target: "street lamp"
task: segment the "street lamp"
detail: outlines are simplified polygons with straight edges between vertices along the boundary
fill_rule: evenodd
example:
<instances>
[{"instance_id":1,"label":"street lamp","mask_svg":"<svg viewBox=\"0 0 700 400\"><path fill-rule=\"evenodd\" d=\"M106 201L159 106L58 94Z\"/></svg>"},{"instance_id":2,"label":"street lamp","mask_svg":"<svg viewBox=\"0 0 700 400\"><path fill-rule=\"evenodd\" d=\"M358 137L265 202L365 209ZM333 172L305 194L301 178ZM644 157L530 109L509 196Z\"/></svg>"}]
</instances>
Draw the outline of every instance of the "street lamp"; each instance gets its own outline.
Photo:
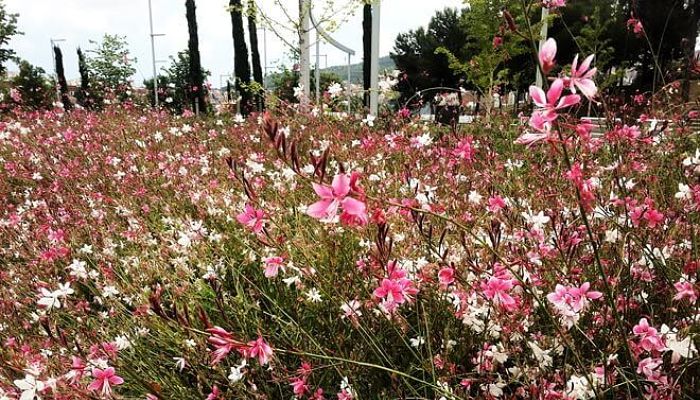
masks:
<instances>
[{"instance_id":1,"label":"street lamp","mask_svg":"<svg viewBox=\"0 0 700 400\"><path fill-rule=\"evenodd\" d=\"M62 38L58 39L54 39L52 38L50 39L51 47L51 55L53 62L55 82L57 84L55 85L56 91L57 101L60 101L60 89L58 84L58 80L57 67L54 49L57 45L57 43L64 42L67 40Z\"/></svg>"},{"instance_id":2,"label":"street lamp","mask_svg":"<svg viewBox=\"0 0 700 400\"><path fill-rule=\"evenodd\" d=\"M154 34L153 29L153 24L152 1L150 0L148 2L149 11L150 33L151 48L152 62L153 74L154 96L154 104L156 109L159 104L158 87L157 74L155 52L155 36L166 36L163 34Z\"/></svg>"}]
</instances>

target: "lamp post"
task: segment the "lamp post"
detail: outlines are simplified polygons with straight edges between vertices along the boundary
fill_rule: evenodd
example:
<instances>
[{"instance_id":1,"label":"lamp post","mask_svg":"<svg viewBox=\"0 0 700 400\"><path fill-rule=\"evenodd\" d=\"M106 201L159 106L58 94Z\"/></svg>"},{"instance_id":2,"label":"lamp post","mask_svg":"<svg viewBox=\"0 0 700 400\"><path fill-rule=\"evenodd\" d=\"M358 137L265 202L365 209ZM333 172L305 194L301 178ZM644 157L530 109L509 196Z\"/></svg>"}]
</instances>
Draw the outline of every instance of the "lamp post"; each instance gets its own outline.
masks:
<instances>
[{"instance_id":1,"label":"lamp post","mask_svg":"<svg viewBox=\"0 0 700 400\"><path fill-rule=\"evenodd\" d=\"M548 31L548 23L547 19L549 14L549 10L547 7L543 7L541 16L542 26L540 32L540 38L539 47L540 52L545 43L547 39ZM542 88L544 83L544 78L542 74L541 66L536 67L536 86Z\"/></svg>"},{"instance_id":2,"label":"lamp post","mask_svg":"<svg viewBox=\"0 0 700 400\"><path fill-rule=\"evenodd\" d=\"M56 86L55 84L57 101L60 101L60 89L58 83L58 79L56 59L55 56L54 49L57 45L57 43L64 42L67 40L62 38L58 39L54 39L52 38L50 39L51 47L51 55L53 62L53 67L55 80Z\"/></svg>"},{"instance_id":3,"label":"lamp post","mask_svg":"<svg viewBox=\"0 0 700 400\"><path fill-rule=\"evenodd\" d=\"M152 0L148 0L149 15L150 35L151 47L152 65L153 71L154 101L154 107L158 109L159 103L157 73L155 53L155 37L160 36L166 36L163 34L155 34L153 30L153 21L152 4Z\"/></svg>"}]
</instances>

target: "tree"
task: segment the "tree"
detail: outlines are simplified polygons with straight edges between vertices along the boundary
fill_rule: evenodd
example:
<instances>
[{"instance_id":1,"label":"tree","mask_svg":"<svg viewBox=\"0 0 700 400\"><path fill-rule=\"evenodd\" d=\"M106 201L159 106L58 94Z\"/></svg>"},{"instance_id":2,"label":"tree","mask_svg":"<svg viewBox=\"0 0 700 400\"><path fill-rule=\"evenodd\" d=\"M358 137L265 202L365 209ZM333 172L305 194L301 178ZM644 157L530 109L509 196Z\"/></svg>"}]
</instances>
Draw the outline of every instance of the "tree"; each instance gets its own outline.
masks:
<instances>
[{"instance_id":1,"label":"tree","mask_svg":"<svg viewBox=\"0 0 700 400\"><path fill-rule=\"evenodd\" d=\"M364 100L365 107L369 107L369 103L370 97L369 93L371 86L371 45L372 23L372 7L369 2L365 2L363 8L363 20L362 24L363 28L363 78Z\"/></svg>"},{"instance_id":2,"label":"tree","mask_svg":"<svg viewBox=\"0 0 700 400\"><path fill-rule=\"evenodd\" d=\"M73 107L68 94L68 87L65 75L64 69L62 52L58 46L53 46L54 54L54 58L56 69L56 73L58 81L58 86L60 94L61 101L63 105L65 110L70 111Z\"/></svg>"},{"instance_id":3,"label":"tree","mask_svg":"<svg viewBox=\"0 0 700 400\"><path fill-rule=\"evenodd\" d=\"M462 72L453 70L450 66L450 59L444 54L436 54L438 48L443 47L460 60L467 60L471 58L472 53L468 45L472 41L465 26L460 12L456 9L447 8L442 11L438 11L430 20L427 30L422 27L397 36L391 56L397 67L403 74L396 89L402 94L399 101L402 105L418 91L435 87L443 87L458 88L466 78Z\"/></svg>"},{"instance_id":4,"label":"tree","mask_svg":"<svg viewBox=\"0 0 700 400\"><path fill-rule=\"evenodd\" d=\"M299 73L287 69L285 69L278 73L271 74L272 85L274 88L275 95L280 99L290 103L293 103L298 101L294 94L294 88L299 85ZM327 89L329 85L335 82L337 83L343 81L336 73L320 71L320 88L322 92ZM316 84L315 79L315 73L311 73L311 79L310 90L315 91Z\"/></svg>"},{"instance_id":5,"label":"tree","mask_svg":"<svg viewBox=\"0 0 700 400\"><path fill-rule=\"evenodd\" d=\"M190 103L194 108L202 112L206 112L206 99L204 95L204 78L202 72L198 41L198 33L196 17L196 8L194 0L186 0L186 15L188 24L189 34L188 51L189 49L189 71L188 88Z\"/></svg>"},{"instance_id":6,"label":"tree","mask_svg":"<svg viewBox=\"0 0 700 400\"><path fill-rule=\"evenodd\" d=\"M158 75L159 98L159 103L173 112L179 114L183 112L186 108L191 108L191 97L188 89L190 82L191 66L188 50L184 50L177 53L176 57L170 56L170 67L161 69L162 73ZM153 96L153 79L151 78L144 81L144 85L148 90L148 97L151 105L155 104ZM209 76L209 72L203 69L200 72L203 78ZM203 87L202 96L208 97L207 87Z\"/></svg>"},{"instance_id":7,"label":"tree","mask_svg":"<svg viewBox=\"0 0 700 400\"><path fill-rule=\"evenodd\" d=\"M13 36L24 34L17 29L17 22L18 14L8 13L5 7L4 1L0 0L0 76L6 72L5 63L11 60L16 60L15 51L7 46Z\"/></svg>"},{"instance_id":8,"label":"tree","mask_svg":"<svg viewBox=\"0 0 700 400\"><path fill-rule=\"evenodd\" d=\"M232 25L232 32L234 51L234 73L236 80L236 88L241 97L241 103L240 110L243 115L247 115L251 110L251 105L252 95L249 87L251 76L251 72L248 60L248 50L246 45L242 17L242 7L241 0L230 0L229 7Z\"/></svg>"},{"instance_id":9,"label":"tree","mask_svg":"<svg viewBox=\"0 0 700 400\"><path fill-rule=\"evenodd\" d=\"M123 36L105 34L101 43L90 41L96 47L88 51L87 64L88 68L91 72L97 90L106 90L111 91L121 100L127 99L131 86L130 78L136 71L130 62L136 59L129 59L129 53L126 40Z\"/></svg>"},{"instance_id":10,"label":"tree","mask_svg":"<svg viewBox=\"0 0 700 400\"><path fill-rule=\"evenodd\" d=\"M75 96L78 104L87 109L91 109L98 95L92 90L90 80L88 68L85 56L81 49L77 48L78 62L78 66L80 77L80 87L76 92Z\"/></svg>"},{"instance_id":11,"label":"tree","mask_svg":"<svg viewBox=\"0 0 700 400\"><path fill-rule=\"evenodd\" d=\"M19 73L12 81L13 86L18 90L21 96L23 105L28 108L37 110L50 108L55 94L52 83L46 78L44 70L41 67L35 66L24 60L19 63Z\"/></svg>"},{"instance_id":12,"label":"tree","mask_svg":"<svg viewBox=\"0 0 700 400\"><path fill-rule=\"evenodd\" d=\"M260 112L264 109L264 103L263 74L260 57L257 33L257 14L255 1L251 0L248 4L248 28L250 40L251 51L254 83L256 83L258 95L256 96L257 100L257 107Z\"/></svg>"}]
</instances>

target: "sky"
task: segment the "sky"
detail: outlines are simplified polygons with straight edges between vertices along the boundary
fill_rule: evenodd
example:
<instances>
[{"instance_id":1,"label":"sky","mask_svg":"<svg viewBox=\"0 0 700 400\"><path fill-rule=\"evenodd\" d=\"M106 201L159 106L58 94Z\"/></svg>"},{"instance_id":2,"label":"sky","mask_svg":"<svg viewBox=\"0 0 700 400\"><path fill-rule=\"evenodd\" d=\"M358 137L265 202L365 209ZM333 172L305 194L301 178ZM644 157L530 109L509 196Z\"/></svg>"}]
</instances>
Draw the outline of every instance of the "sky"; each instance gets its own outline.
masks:
<instances>
[{"instance_id":1,"label":"sky","mask_svg":"<svg viewBox=\"0 0 700 400\"><path fill-rule=\"evenodd\" d=\"M88 50L92 47L89 40L100 41L104 34L124 35L129 44L131 57L136 58L134 84L141 87L143 80L153 76L150 41L148 0L4 0L8 12L19 13L18 26L24 35L13 38L9 45L21 57L53 74L51 39L65 39L58 43L63 52L67 80L78 79L76 47ZM200 52L203 68L212 72L208 80L215 86L220 85L233 70L233 51L230 14L225 10L229 0L196 0ZM463 0L383 0L381 8L380 56L388 55L398 34L427 24L434 13L447 7L462 7ZM169 65L169 57L186 48L188 39L184 0L152 0L154 33L165 35L155 37L157 68ZM362 8L357 6L353 14L346 12L347 16L331 35L339 42L355 50L356 54L352 59L353 63L360 62L362 55ZM268 29L266 35L259 31L260 50L263 64L266 53L268 72L273 72L282 64L291 66L288 47ZM329 66L345 64L347 55L329 45L321 43L321 67ZM257 0L261 11L270 18L278 22L277 30L283 32L284 12L271 0ZM298 12L298 0L276 0L296 16ZM335 0L340 6L352 0ZM315 3L324 4L329 0L315 0ZM266 52L263 45L263 36L266 36ZM16 70L15 66L8 66L10 71ZM310 53L315 56L315 47Z\"/></svg>"}]
</instances>

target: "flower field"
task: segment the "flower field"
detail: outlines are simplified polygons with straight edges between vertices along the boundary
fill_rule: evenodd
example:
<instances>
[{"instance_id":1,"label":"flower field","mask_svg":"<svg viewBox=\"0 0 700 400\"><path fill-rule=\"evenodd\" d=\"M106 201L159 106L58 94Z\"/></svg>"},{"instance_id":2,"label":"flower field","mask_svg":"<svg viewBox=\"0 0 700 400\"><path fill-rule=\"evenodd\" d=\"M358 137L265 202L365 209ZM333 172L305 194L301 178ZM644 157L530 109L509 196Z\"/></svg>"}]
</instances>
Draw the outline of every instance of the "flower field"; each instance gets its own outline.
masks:
<instances>
[{"instance_id":1,"label":"flower field","mask_svg":"<svg viewBox=\"0 0 700 400\"><path fill-rule=\"evenodd\" d=\"M30 400L36 397L56 399L325 399L577 399L608 398L697 399L700 394L698 280L700 269L700 143L685 111L653 114L669 123L622 121L593 136L593 126L575 118L573 112L596 94L588 58L552 82L548 90L530 89L536 108L519 122L505 115L486 118L453 131L411 119L404 113L376 120L279 111L247 118L174 116L120 104L99 112L16 112L0 125L0 340L0 398ZM550 42L541 54L543 67L555 57L556 47Z\"/></svg>"}]
</instances>

